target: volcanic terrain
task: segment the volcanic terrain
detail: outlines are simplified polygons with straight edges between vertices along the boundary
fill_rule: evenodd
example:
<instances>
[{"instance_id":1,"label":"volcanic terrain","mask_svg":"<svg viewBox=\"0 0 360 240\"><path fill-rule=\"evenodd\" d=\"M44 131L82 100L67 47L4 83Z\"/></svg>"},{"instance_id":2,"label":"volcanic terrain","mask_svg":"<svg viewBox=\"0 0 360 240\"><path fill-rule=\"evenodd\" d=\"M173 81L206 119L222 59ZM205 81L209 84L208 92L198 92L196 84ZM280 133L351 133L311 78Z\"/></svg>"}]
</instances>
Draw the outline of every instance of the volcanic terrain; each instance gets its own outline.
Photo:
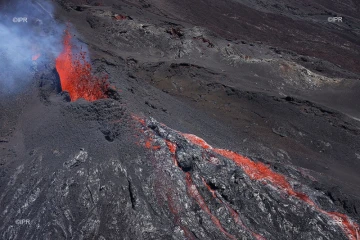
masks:
<instances>
[{"instance_id":1,"label":"volcanic terrain","mask_svg":"<svg viewBox=\"0 0 360 240\"><path fill-rule=\"evenodd\" d=\"M275 1L255 0L181 0L100 0L96 1L57 0L53 1L0 1L0 239L249 239L335 239L360 239L360 12L360 3L355 0L340 1L334 0ZM328 17L342 17L343 22L329 22ZM27 17L28 22L19 22L16 17Z\"/></svg>"}]
</instances>

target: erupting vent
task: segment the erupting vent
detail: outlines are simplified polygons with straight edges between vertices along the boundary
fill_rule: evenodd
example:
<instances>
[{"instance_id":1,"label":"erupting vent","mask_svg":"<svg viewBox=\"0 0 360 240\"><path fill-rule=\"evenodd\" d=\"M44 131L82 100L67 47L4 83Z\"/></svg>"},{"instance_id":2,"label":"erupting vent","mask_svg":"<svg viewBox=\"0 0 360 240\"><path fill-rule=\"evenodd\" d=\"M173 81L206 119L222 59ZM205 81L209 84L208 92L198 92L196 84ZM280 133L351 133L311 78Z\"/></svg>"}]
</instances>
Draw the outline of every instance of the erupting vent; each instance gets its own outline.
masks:
<instances>
[{"instance_id":1,"label":"erupting vent","mask_svg":"<svg viewBox=\"0 0 360 240\"><path fill-rule=\"evenodd\" d=\"M62 52L56 60L56 68L58 72L60 77L61 87L63 91L67 91L70 95L71 101L75 101L80 98L83 98L88 101L94 101L102 98L106 98L106 92L108 88L108 76L100 77L94 76L92 73L92 68L90 63L86 61L86 52L82 51L76 54L72 53L71 35L68 28L65 31L64 41L63 39L64 48Z\"/></svg>"}]
</instances>

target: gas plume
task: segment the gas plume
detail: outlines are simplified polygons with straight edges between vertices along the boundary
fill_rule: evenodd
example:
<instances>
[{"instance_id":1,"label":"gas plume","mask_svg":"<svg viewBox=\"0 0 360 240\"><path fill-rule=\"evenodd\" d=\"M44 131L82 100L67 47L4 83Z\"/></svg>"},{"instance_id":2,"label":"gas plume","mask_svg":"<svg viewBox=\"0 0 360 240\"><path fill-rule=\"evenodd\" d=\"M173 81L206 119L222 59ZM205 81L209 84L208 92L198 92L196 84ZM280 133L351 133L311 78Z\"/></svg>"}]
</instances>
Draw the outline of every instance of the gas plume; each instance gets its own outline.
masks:
<instances>
[{"instance_id":1,"label":"gas plume","mask_svg":"<svg viewBox=\"0 0 360 240\"><path fill-rule=\"evenodd\" d=\"M50 63L49 59L54 59L62 51L62 34L64 29L64 25L56 22L53 16L54 8L51 2L43 0L31 1L17 1L9 0L0 2L0 94L12 94L21 91L32 82L34 74L39 64L45 62Z\"/></svg>"}]
</instances>

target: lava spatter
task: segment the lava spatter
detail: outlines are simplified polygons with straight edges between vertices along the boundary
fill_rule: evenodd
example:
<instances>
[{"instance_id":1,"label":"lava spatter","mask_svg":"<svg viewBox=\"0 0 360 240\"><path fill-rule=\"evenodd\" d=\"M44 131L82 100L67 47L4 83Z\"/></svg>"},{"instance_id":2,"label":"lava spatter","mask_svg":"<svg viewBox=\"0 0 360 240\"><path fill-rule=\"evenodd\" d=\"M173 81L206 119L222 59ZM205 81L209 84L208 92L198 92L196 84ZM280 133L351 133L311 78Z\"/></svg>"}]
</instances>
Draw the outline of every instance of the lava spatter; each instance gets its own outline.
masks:
<instances>
[{"instance_id":1,"label":"lava spatter","mask_svg":"<svg viewBox=\"0 0 360 240\"><path fill-rule=\"evenodd\" d=\"M83 98L88 101L94 101L103 98L107 97L105 93L109 86L107 81L108 77L107 76L101 77L94 76L92 73L92 68L90 63L86 59L86 52L82 51L78 53L74 53L72 47L71 39L71 35L69 29L66 29L63 41L63 50L61 54L57 57L56 62L56 68L60 78L61 86L62 90L69 92L71 100L75 101L80 98Z\"/></svg>"}]
</instances>

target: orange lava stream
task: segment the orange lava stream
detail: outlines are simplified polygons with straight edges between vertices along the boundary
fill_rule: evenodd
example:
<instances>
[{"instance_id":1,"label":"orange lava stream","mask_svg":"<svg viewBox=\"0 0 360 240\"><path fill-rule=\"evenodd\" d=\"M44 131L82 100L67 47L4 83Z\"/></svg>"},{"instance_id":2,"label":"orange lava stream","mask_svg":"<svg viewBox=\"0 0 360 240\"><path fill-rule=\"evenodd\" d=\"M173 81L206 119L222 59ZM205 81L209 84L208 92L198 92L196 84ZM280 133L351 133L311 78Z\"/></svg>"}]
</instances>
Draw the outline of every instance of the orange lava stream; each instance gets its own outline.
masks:
<instances>
[{"instance_id":1,"label":"orange lava stream","mask_svg":"<svg viewBox=\"0 0 360 240\"><path fill-rule=\"evenodd\" d=\"M190 173L186 171L186 181L188 189L188 194L197 202L201 209L209 215L212 221L218 228L221 232L231 239L236 240L236 238L225 230L222 226L219 219L211 213L209 208L203 198L198 191L195 185L192 181ZM185 233L185 235L189 235L188 230L181 225L179 218L177 210L176 212L175 204L172 199L168 196L168 202L170 210L175 217L175 222L182 228ZM172 155L173 160L175 165L179 167L175 154L177 148L176 144L168 140L166 140L167 147ZM153 146L153 138L148 136L148 137L145 143L145 146L147 149L158 150L160 149L160 146ZM133 119L140 123L142 126L146 126L145 121L137 116L133 115Z\"/></svg>"},{"instance_id":2,"label":"orange lava stream","mask_svg":"<svg viewBox=\"0 0 360 240\"><path fill-rule=\"evenodd\" d=\"M161 147L157 145L153 145L152 142L153 144L153 140L154 139L150 138L145 142L145 147L148 149L159 150Z\"/></svg>"},{"instance_id":3,"label":"orange lava stream","mask_svg":"<svg viewBox=\"0 0 360 240\"><path fill-rule=\"evenodd\" d=\"M199 205L203 211L210 215L211 219L213 222L220 230L222 232L228 237L232 239L236 239L233 235L229 234L222 226L219 220L213 215L195 186L192 182L191 176L189 172L187 172L186 175L186 180L188 188L189 195L193 197ZM174 163L178 168L179 166L175 155L177 146L176 145L176 144L166 139L166 143L170 152L173 156L172 156ZM217 198L214 190L212 190L210 186L208 186L204 180L203 180L208 189L212 194L214 198ZM237 214L234 210L227 205L226 205L231 213L235 212ZM253 233L254 237L260 236L260 235ZM265 240L262 238L256 238L259 240Z\"/></svg>"},{"instance_id":4,"label":"orange lava stream","mask_svg":"<svg viewBox=\"0 0 360 240\"><path fill-rule=\"evenodd\" d=\"M63 41L64 48L61 54L57 57L56 62L56 68L58 73L60 77L61 86L63 91L68 91L70 95L71 100L75 101L80 98L83 98L88 101L94 101L103 98L107 97L105 93L108 87L107 76L100 78L92 75L92 69L91 64L86 61L86 52L81 52L77 54L73 54L72 49L71 39L71 35L68 29L66 29Z\"/></svg>"},{"instance_id":5,"label":"orange lava stream","mask_svg":"<svg viewBox=\"0 0 360 240\"><path fill-rule=\"evenodd\" d=\"M345 214L334 212L327 212L321 209L305 194L300 192L295 191L287 180L284 176L271 170L268 166L260 162L254 162L248 158L234 152L227 150L223 149L213 148L202 139L194 135L190 134L183 134L184 137L192 143L202 147L202 148L211 150L216 153L234 161L237 165L241 167L250 178L256 180L266 180L270 181L273 185L278 187L285 191L286 193L299 199L314 207L318 211L326 215L338 223L344 231L350 240L357 240L357 236L359 235L359 226L355 223L350 220Z\"/></svg>"},{"instance_id":6,"label":"orange lava stream","mask_svg":"<svg viewBox=\"0 0 360 240\"><path fill-rule=\"evenodd\" d=\"M244 225L240 218L240 217L237 211L233 209L230 205L225 202L224 202L219 198L217 196L215 191L208 185L204 179L202 179L204 184L211 193L213 197L214 198L216 199L226 206L226 207L230 213L236 224L237 224L243 228L248 231L258 240L267 240L262 236L254 232Z\"/></svg>"},{"instance_id":7,"label":"orange lava stream","mask_svg":"<svg viewBox=\"0 0 360 240\"><path fill-rule=\"evenodd\" d=\"M172 154L172 158L175 165L175 166L179 167L178 162L177 162L175 154L176 150L177 147L175 143L170 142L172 141L166 140L166 143L171 154Z\"/></svg>"},{"instance_id":8,"label":"orange lava stream","mask_svg":"<svg viewBox=\"0 0 360 240\"><path fill-rule=\"evenodd\" d=\"M181 133L186 139L194 144L218 154L233 161L244 170L244 171L252 180L266 180L284 191L289 195L295 197L312 206L319 212L334 220L344 231L350 240L358 240L359 233L359 226L350 219L344 214L336 212L328 212L322 209L304 193L295 191L287 180L285 176L275 172L266 165L260 162L255 162L237 153L224 149L214 148L207 143L202 139L192 134L185 134ZM188 188L188 194L195 199L203 211L210 215L212 221L226 236L232 239L236 238L227 232L222 226L219 220L211 212L209 208L193 183L189 172L186 172L186 181ZM241 221L238 213L227 204L223 202L227 207L235 221L235 222L251 232L254 237L259 240L265 240L262 236L249 230ZM176 150L176 144L166 139L167 146L174 160L174 164L179 167L175 156ZM153 146L152 143L153 139L149 138L144 145L147 149L159 150L161 146ZM141 123L145 128L146 124L145 121L137 116L133 116L133 119ZM214 197L218 199L222 202L216 195L215 191L211 189L211 187L206 184L207 187Z\"/></svg>"},{"instance_id":9,"label":"orange lava stream","mask_svg":"<svg viewBox=\"0 0 360 240\"><path fill-rule=\"evenodd\" d=\"M169 190L166 195L167 196L167 200L170 212L174 215L174 220L175 224L179 225L182 230L183 230L185 235L187 238L192 240L195 239L195 238L191 232L181 223L180 211L181 211L177 205L171 190Z\"/></svg>"},{"instance_id":10,"label":"orange lava stream","mask_svg":"<svg viewBox=\"0 0 360 240\"><path fill-rule=\"evenodd\" d=\"M229 238L235 240L236 238L225 230L222 226L219 219L211 213L211 212L205 201L198 191L196 186L195 185L192 181L191 174L188 172L186 172L186 181L188 192L189 195L194 198L195 201L197 202L201 209L209 215L213 223L217 226L219 230Z\"/></svg>"}]
</instances>

